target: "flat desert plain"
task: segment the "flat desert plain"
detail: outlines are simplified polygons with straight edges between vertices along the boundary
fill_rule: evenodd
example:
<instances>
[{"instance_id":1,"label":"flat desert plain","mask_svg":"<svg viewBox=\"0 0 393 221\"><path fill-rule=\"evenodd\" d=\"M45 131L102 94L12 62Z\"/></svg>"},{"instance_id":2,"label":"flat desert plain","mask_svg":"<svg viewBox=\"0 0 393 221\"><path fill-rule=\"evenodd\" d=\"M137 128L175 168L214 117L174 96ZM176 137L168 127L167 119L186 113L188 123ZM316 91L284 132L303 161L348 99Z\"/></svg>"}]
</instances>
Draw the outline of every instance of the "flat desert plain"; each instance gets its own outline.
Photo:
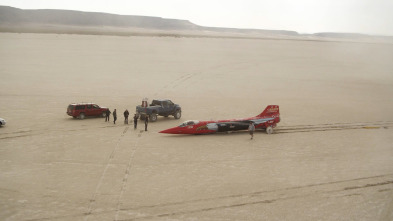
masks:
<instances>
[{"instance_id":1,"label":"flat desert plain","mask_svg":"<svg viewBox=\"0 0 393 221\"><path fill-rule=\"evenodd\" d=\"M163 37L134 37L40 34L15 34L1 33L0 41L0 117L7 120L7 125L0 128L0 220L84 220L328 220L393 220L393 44L271 39L187 38ZM161 130L176 126L187 120L229 119L256 116L269 104L280 105L281 121L271 135L259 130L252 141L246 131L227 134L197 135L172 135L157 133ZM132 124L124 125L122 113L126 109L133 113L144 97L150 99L167 98L183 106L181 120L161 117L144 131L141 121L135 131ZM66 115L67 105L75 102L92 102L117 110L119 118L116 124L105 122L103 118L74 119Z\"/></svg>"}]
</instances>

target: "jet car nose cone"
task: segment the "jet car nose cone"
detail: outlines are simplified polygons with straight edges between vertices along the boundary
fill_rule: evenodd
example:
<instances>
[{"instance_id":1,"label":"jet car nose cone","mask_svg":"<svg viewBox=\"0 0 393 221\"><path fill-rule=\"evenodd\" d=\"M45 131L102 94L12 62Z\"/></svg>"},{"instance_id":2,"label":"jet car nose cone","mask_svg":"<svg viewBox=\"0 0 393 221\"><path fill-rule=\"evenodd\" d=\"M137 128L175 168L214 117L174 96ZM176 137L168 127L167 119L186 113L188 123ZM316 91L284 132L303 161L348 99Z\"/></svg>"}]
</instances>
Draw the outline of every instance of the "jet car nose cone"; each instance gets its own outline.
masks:
<instances>
[{"instance_id":1,"label":"jet car nose cone","mask_svg":"<svg viewBox=\"0 0 393 221\"><path fill-rule=\"evenodd\" d=\"M177 128L171 128L169 129L163 130L158 133L161 133L174 134L178 134Z\"/></svg>"}]
</instances>

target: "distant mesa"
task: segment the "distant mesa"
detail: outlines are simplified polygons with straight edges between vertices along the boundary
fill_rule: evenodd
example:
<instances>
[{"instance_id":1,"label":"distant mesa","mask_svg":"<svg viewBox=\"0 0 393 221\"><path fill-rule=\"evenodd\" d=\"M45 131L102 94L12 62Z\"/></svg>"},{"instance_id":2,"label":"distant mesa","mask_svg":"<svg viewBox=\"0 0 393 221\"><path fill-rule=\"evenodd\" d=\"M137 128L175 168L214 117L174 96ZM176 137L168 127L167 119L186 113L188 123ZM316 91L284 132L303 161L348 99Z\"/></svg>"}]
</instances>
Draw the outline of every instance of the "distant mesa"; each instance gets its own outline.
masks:
<instances>
[{"instance_id":1,"label":"distant mesa","mask_svg":"<svg viewBox=\"0 0 393 221\"><path fill-rule=\"evenodd\" d=\"M336 33L326 32L322 32L320 33L316 33L313 35L321 37L338 38L355 38L353 39L360 38L366 38L371 36L369 35L362 34L356 33Z\"/></svg>"},{"instance_id":2,"label":"distant mesa","mask_svg":"<svg viewBox=\"0 0 393 221\"><path fill-rule=\"evenodd\" d=\"M352 33L333 33L299 34L295 31L279 30L246 29L211 27L206 27L197 25L187 20L174 19L170 19L158 17L128 15L122 15L94 12L87 12L67 10L44 9L30 10L25 10L7 6L0 6L0 32L25 33L43 33L76 34L109 35L131 36L133 35L152 36L169 36L178 37L182 36L201 37L254 38L292 39L305 40L336 39L366 40L375 39L375 36ZM393 37L387 37L379 36L381 40L392 42Z\"/></svg>"},{"instance_id":3,"label":"distant mesa","mask_svg":"<svg viewBox=\"0 0 393 221\"><path fill-rule=\"evenodd\" d=\"M21 25L26 24L64 25L75 26L97 26L120 27L132 27L152 29L177 30L186 29L190 30L199 29L200 27L185 20L169 19L165 19L158 17L124 15L110 14L106 13L88 12L65 10L46 9L30 10L24 10L7 6L0 6L0 23L17 24Z\"/></svg>"},{"instance_id":4,"label":"distant mesa","mask_svg":"<svg viewBox=\"0 0 393 221\"><path fill-rule=\"evenodd\" d=\"M214 32L226 34L230 33L243 34L259 34L288 35L295 36L299 34L294 31L271 30L249 29L224 28L206 27L194 24L187 20L171 19L157 17L126 15L119 15L106 13L74 11L70 10L41 9L35 10L24 10L7 6L0 6L0 31L5 32L72 32L78 31L81 32L98 31L93 28L101 28L105 27L110 29L109 34L120 32L117 34L124 34L124 28L139 30L172 31L186 31L203 32L207 33ZM86 26L93 29L83 31ZM118 29L123 27L123 31ZM110 28L117 28L116 30Z\"/></svg>"}]
</instances>

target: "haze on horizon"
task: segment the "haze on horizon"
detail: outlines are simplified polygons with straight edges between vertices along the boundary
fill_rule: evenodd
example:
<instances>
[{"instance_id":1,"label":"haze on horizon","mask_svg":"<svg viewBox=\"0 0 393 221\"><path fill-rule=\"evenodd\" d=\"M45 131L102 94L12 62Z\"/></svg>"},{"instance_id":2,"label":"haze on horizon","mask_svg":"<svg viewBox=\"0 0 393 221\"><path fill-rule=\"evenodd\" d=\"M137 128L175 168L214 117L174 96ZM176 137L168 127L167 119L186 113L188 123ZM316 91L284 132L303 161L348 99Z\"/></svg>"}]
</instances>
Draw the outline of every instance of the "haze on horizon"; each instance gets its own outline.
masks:
<instances>
[{"instance_id":1,"label":"haze on horizon","mask_svg":"<svg viewBox=\"0 0 393 221\"><path fill-rule=\"evenodd\" d=\"M265 0L230 0L224 1L220 0L214 1L200 0L196 1L170 0L163 1L155 0L136 1L116 0L109 1L99 0L70 0L66 1L56 0L0 0L0 5L26 9L59 9L92 12L101 12L124 15L137 15L189 20L189 21L200 26L257 29L282 30L295 31L301 33L334 32L367 34L374 35L386 35L393 36L393 1L387 0L300 0L296 1L286 0L269 1Z\"/></svg>"}]
</instances>

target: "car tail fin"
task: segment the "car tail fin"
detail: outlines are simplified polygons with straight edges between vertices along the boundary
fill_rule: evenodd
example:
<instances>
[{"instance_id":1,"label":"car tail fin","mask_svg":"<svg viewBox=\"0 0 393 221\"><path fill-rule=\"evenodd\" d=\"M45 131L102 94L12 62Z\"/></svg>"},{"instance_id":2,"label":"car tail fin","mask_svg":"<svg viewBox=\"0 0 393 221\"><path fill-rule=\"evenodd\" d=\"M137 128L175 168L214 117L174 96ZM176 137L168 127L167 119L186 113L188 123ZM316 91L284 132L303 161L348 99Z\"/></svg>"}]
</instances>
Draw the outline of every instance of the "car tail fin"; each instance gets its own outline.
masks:
<instances>
[{"instance_id":1,"label":"car tail fin","mask_svg":"<svg viewBox=\"0 0 393 221\"><path fill-rule=\"evenodd\" d=\"M257 115L257 117L278 117L280 115L279 110L279 106L277 105L268 105L265 109L261 114Z\"/></svg>"}]
</instances>

